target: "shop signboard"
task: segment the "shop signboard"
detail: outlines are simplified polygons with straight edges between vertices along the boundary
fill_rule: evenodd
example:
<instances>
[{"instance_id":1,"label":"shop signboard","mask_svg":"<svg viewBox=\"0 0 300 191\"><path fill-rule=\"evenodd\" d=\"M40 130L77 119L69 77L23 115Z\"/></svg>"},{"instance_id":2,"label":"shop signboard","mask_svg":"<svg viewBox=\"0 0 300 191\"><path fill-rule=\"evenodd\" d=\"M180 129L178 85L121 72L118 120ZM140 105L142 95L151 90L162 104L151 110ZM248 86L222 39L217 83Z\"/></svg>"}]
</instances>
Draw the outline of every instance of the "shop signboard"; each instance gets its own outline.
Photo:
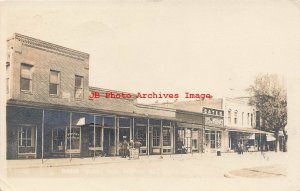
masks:
<instances>
[{"instance_id":1,"label":"shop signboard","mask_svg":"<svg viewBox=\"0 0 300 191\"><path fill-rule=\"evenodd\" d=\"M203 106L202 113L205 114L217 116L224 117L224 111L222 110L210 108L204 107Z\"/></svg>"},{"instance_id":2,"label":"shop signboard","mask_svg":"<svg viewBox=\"0 0 300 191\"><path fill-rule=\"evenodd\" d=\"M216 126L223 126L224 122L223 118L212 117L206 116L205 119L205 125Z\"/></svg>"}]
</instances>

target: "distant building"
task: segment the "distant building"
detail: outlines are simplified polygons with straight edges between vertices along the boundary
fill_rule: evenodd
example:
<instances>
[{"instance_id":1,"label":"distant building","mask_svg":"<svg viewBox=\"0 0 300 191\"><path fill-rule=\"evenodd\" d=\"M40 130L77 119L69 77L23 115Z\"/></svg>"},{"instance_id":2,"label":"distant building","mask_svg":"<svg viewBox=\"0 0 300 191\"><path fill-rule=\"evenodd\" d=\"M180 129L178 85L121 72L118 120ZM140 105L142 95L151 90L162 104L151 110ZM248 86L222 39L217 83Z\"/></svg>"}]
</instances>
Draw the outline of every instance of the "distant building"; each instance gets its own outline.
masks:
<instances>
[{"instance_id":1,"label":"distant building","mask_svg":"<svg viewBox=\"0 0 300 191\"><path fill-rule=\"evenodd\" d=\"M256 122L257 113L255 107L248 104L249 97L238 97L234 98L219 98L188 101L175 102L171 103L167 103L153 104L156 106L185 110L193 112L203 112L204 114L208 114L215 115L215 113L209 113L211 109L216 110L222 112L224 119L224 126L221 131L211 131L209 127L205 126L205 140L206 150L209 150L209 148L214 149L217 142L221 142L222 145L221 150L230 152L231 151L236 151L239 144L242 144L246 146L245 150L253 151L259 151L261 146L265 150L266 140L266 135L272 133L264 132L257 128Z\"/></svg>"}]
</instances>

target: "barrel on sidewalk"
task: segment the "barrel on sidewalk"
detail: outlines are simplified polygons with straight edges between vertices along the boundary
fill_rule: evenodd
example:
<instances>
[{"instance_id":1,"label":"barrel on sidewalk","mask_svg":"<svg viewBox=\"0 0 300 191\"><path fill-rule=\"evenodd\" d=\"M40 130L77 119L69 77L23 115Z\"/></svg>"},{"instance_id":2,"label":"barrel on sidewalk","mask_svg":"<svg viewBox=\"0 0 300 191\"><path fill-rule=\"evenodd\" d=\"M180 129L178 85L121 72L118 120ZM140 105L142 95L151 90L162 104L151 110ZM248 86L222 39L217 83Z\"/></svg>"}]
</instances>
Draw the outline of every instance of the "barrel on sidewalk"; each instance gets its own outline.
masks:
<instances>
[{"instance_id":1,"label":"barrel on sidewalk","mask_svg":"<svg viewBox=\"0 0 300 191\"><path fill-rule=\"evenodd\" d=\"M221 151L217 151L217 156L221 156Z\"/></svg>"}]
</instances>

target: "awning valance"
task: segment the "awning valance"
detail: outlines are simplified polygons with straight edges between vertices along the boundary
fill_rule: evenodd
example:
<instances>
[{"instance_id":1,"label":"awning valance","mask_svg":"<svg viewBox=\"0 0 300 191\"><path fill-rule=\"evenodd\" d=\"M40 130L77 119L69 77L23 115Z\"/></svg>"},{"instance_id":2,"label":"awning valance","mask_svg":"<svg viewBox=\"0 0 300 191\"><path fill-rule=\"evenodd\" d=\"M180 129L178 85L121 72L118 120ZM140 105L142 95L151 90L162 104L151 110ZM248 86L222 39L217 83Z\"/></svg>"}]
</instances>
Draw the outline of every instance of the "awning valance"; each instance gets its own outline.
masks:
<instances>
[{"instance_id":1,"label":"awning valance","mask_svg":"<svg viewBox=\"0 0 300 191\"><path fill-rule=\"evenodd\" d=\"M242 132L249 133L264 134L272 134L272 133L256 129L252 128L239 127L235 127L227 126L224 128L231 132Z\"/></svg>"}]
</instances>

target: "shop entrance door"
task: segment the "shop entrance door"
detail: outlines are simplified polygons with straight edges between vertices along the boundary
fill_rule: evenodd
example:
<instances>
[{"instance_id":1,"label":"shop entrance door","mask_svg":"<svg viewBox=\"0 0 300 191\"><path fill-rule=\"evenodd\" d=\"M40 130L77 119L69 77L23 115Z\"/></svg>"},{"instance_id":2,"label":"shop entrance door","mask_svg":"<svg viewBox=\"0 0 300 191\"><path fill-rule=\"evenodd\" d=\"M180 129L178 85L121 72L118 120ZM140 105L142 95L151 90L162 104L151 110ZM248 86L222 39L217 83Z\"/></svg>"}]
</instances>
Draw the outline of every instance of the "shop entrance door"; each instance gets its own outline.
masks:
<instances>
[{"instance_id":1,"label":"shop entrance door","mask_svg":"<svg viewBox=\"0 0 300 191\"><path fill-rule=\"evenodd\" d=\"M103 135L104 133L103 148L103 152L105 156L113 155L114 153L114 149L113 151L115 139L114 130L115 129L109 128L104 128L104 132Z\"/></svg>"}]
</instances>

